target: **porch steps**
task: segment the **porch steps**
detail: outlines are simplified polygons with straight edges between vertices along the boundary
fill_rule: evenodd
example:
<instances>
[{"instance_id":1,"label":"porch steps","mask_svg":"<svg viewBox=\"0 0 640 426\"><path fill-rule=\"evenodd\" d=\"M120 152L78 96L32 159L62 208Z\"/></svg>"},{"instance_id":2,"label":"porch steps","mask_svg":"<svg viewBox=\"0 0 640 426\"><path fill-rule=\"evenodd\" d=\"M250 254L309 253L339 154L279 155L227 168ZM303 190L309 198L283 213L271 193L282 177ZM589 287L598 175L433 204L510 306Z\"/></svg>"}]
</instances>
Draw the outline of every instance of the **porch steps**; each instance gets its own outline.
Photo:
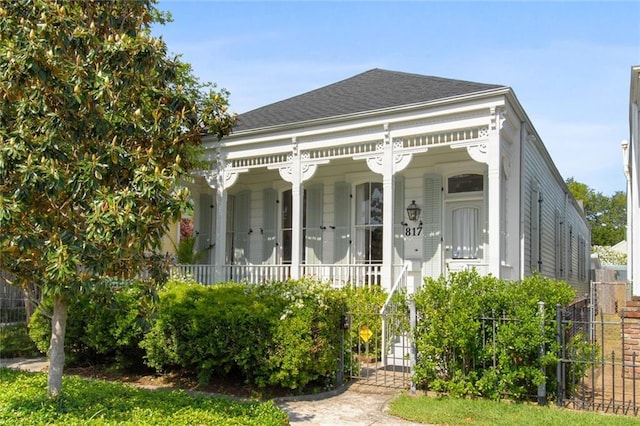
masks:
<instances>
[{"instance_id":1,"label":"porch steps","mask_svg":"<svg viewBox=\"0 0 640 426\"><path fill-rule=\"evenodd\" d=\"M391 344L386 356L386 366L406 369L410 372L410 360L409 353L410 355L409 339L406 333L401 336L397 337Z\"/></svg>"}]
</instances>

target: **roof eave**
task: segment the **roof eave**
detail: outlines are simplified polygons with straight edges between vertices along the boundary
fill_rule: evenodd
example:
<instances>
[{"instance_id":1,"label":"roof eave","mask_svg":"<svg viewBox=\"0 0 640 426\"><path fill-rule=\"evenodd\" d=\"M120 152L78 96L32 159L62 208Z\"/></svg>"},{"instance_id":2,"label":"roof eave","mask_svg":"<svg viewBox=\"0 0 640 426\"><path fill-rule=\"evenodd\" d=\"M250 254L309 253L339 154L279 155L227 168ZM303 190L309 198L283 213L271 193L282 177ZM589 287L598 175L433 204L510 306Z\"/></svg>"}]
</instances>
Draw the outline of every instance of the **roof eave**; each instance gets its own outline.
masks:
<instances>
[{"instance_id":1,"label":"roof eave","mask_svg":"<svg viewBox=\"0 0 640 426\"><path fill-rule=\"evenodd\" d=\"M379 116L391 112L410 111L416 109L420 109L476 99L505 94L511 92L510 87L505 86L469 94L455 96L429 101L410 104L360 112L297 122L285 124L261 127L233 132L228 137L235 137L254 136L258 134L271 132L275 130L282 131L288 131L313 125L317 125L342 122L350 120Z\"/></svg>"}]
</instances>

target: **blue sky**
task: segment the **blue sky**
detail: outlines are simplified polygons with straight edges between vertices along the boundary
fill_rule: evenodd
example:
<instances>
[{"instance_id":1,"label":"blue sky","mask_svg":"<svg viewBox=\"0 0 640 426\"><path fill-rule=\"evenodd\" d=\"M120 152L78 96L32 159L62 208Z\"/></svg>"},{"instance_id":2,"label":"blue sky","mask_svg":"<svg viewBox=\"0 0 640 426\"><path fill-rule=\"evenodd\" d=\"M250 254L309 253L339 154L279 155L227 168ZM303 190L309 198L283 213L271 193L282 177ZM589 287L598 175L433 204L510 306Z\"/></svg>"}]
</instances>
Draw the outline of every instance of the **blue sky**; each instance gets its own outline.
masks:
<instances>
[{"instance_id":1,"label":"blue sky","mask_svg":"<svg viewBox=\"0 0 640 426\"><path fill-rule=\"evenodd\" d=\"M640 2L443 2L421 1L399 2L365 1L280 2L266 1L234 2L161 0L157 7L172 14L173 22L154 28L154 34L162 36L172 53L181 54L201 80L213 82L229 90L232 110L240 113L344 79L373 68L377 68L510 86L525 109L564 178L572 177L607 196L626 189L622 168L621 140L629 138L628 109L631 66L640 64Z\"/></svg>"}]
</instances>

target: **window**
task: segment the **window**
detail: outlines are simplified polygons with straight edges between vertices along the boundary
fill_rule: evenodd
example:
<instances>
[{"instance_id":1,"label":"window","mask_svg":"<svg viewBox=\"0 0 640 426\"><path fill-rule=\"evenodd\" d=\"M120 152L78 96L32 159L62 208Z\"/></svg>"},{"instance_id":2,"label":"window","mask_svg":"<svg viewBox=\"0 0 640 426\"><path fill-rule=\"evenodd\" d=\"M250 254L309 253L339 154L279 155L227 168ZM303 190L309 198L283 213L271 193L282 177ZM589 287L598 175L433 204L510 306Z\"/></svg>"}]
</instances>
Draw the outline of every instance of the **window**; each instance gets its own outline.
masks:
<instances>
[{"instance_id":1,"label":"window","mask_svg":"<svg viewBox=\"0 0 640 426\"><path fill-rule=\"evenodd\" d=\"M356 240L355 261L359 263L382 263L382 257L383 193L383 188L381 183L369 182L356 186L356 218L355 222Z\"/></svg>"},{"instance_id":2,"label":"window","mask_svg":"<svg viewBox=\"0 0 640 426\"><path fill-rule=\"evenodd\" d=\"M479 192L483 191L483 175L479 174L460 174L455 176L448 178L448 194L454 194L470 192Z\"/></svg>"},{"instance_id":3,"label":"window","mask_svg":"<svg viewBox=\"0 0 640 426\"><path fill-rule=\"evenodd\" d=\"M282 240L282 263L287 264L291 264L292 254L292 225L293 209L292 190L285 190L282 195L281 226ZM302 226L303 228L302 241L305 241L306 231L306 189L304 192ZM303 250L302 260L304 263L305 250Z\"/></svg>"}]
</instances>

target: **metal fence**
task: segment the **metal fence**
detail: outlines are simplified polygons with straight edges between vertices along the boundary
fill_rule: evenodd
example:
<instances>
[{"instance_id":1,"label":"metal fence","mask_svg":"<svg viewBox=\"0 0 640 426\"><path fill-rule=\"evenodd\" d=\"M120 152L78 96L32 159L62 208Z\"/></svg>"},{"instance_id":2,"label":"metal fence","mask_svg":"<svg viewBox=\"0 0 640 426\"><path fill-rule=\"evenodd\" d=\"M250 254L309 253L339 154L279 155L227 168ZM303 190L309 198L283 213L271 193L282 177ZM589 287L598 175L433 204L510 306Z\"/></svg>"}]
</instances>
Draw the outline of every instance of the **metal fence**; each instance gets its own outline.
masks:
<instances>
[{"instance_id":1,"label":"metal fence","mask_svg":"<svg viewBox=\"0 0 640 426\"><path fill-rule=\"evenodd\" d=\"M27 319L27 315L25 307L25 298L24 294L20 288L15 286L9 285L7 281L9 277L7 274L0 271L0 326L19 323L25 323Z\"/></svg>"},{"instance_id":2,"label":"metal fence","mask_svg":"<svg viewBox=\"0 0 640 426\"><path fill-rule=\"evenodd\" d=\"M409 324L408 312L398 312L382 314L378 313L367 313L349 312L344 317L344 331L342 369L345 373L347 379L356 379L359 386L370 386L405 389L410 386L412 369L409 353L410 349L410 332L403 326L389 327L382 324Z\"/></svg>"},{"instance_id":3,"label":"metal fence","mask_svg":"<svg viewBox=\"0 0 640 426\"><path fill-rule=\"evenodd\" d=\"M640 373L640 360L637 353L630 350L623 337L629 328L637 328L638 320L629 320L622 316L601 312L592 320L581 321L576 318L562 318L559 324L559 338L567 334L568 329L578 326L592 331L590 339L584 342L592 345L593 350L586 352L578 346L569 347L566 338L562 343L558 366L562 380L558 394L557 405L576 409L637 416L640 410L640 382L637 377Z\"/></svg>"}]
</instances>

